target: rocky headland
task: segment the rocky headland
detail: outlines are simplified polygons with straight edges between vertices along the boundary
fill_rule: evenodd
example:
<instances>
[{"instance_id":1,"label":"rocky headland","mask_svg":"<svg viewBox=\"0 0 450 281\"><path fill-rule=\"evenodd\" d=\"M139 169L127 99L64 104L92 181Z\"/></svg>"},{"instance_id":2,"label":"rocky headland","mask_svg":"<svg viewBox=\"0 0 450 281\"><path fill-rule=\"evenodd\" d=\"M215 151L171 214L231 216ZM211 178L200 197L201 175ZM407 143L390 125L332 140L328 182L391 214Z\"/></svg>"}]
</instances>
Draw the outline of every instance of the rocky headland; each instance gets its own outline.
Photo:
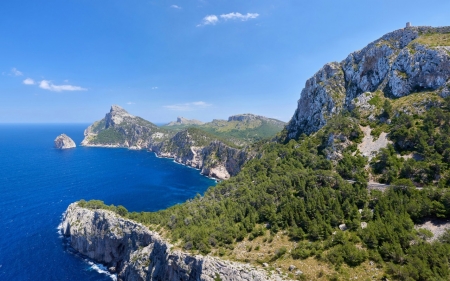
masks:
<instances>
[{"instance_id":1,"label":"rocky headland","mask_svg":"<svg viewBox=\"0 0 450 281\"><path fill-rule=\"evenodd\" d=\"M76 146L75 142L68 136L64 134L60 134L62 135L57 136L55 140L54 139L54 144L55 148L60 149L66 149L75 148Z\"/></svg>"},{"instance_id":2,"label":"rocky headland","mask_svg":"<svg viewBox=\"0 0 450 281\"><path fill-rule=\"evenodd\" d=\"M119 280L135 281L148 280L212 281L217 280L249 281L282 280L280 276L273 274L269 275L266 271L249 265L226 261L210 256L194 255L174 249L174 247L155 232L151 231L143 225L124 218L111 211L105 210L93 210L80 207L77 202L69 206L64 214L60 227L61 234L69 238L70 244L76 251L95 261L106 265L111 273L116 273Z\"/></svg>"},{"instance_id":3,"label":"rocky headland","mask_svg":"<svg viewBox=\"0 0 450 281\"><path fill-rule=\"evenodd\" d=\"M131 149L141 149L153 152L159 157L173 158L177 162L195 168L200 169L203 175L219 179L226 179L237 174L240 170L243 164L254 156L247 147L237 148L225 143L218 138L204 131L194 128L188 128L178 132L171 130L160 128L152 123L141 118L130 114L119 106L113 105L109 113L101 120L95 122L84 131L85 138L82 142L82 146L117 147L121 147Z\"/></svg>"}]
</instances>

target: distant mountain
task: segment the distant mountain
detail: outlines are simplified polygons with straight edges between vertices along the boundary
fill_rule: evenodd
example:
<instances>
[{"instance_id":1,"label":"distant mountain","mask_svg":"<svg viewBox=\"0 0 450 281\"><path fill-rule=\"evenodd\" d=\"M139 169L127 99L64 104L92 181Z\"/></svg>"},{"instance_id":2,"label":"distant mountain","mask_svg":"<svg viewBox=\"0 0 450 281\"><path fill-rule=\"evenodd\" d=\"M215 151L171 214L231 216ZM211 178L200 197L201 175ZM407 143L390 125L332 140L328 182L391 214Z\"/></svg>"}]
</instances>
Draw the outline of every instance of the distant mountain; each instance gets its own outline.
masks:
<instances>
[{"instance_id":1,"label":"distant mountain","mask_svg":"<svg viewBox=\"0 0 450 281\"><path fill-rule=\"evenodd\" d=\"M166 126L182 126L197 125L201 125L204 123L198 120L192 119L187 119L183 117L177 117L177 120L173 122L171 122L165 125Z\"/></svg>"},{"instance_id":2,"label":"distant mountain","mask_svg":"<svg viewBox=\"0 0 450 281\"><path fill-rule=\"evenodd\" d=\"M275 119L252 114L240 114L231 116L226 120L215 119L211 122L200 124L193 124L191 120L183 119L189 122L184 122L180 120L182 122L172 122L167 125L162 127L163 128L171 130L182 130L189 127L195 127L233 143L238 146L244 146L259 140L273 137L282 130L286 124L282 121Z\"/></svg>"}]
</instances>

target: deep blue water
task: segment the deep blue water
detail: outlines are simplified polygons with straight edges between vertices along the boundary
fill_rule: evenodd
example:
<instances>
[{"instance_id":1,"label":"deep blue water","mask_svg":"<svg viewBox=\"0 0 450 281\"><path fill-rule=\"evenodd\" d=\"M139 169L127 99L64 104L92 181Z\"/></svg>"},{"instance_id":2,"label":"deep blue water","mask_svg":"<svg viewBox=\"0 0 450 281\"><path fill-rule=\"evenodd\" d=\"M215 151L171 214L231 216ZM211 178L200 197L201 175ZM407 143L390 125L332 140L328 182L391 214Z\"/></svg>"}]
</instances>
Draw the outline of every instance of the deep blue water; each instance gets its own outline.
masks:
<instances>
[{"instance_id":1,"label":"deep blue water","mask_svg":"<svg viewBox=\"0 0 450 281\"><path fill-rule=\"evenodd\" d=\"M162 159L155 157L153 153L123 149L78 147L70 150L58 150L53 148L53 141L60 133L67 133L78 145L83 137L83 131L89 124L65 125L0 125L0 280L112 280L107 274L97 272L94 267L82 258L71 253L66 247L57 231L62 214L70 203L82 199L102 199L106 204L123 205L130 211L154 211L182 202L193 197L198 193L203 194L207 187L216 184L213 180L201 176L197 170L176 164L170 159Z\"/></svg>"}]
</instances>

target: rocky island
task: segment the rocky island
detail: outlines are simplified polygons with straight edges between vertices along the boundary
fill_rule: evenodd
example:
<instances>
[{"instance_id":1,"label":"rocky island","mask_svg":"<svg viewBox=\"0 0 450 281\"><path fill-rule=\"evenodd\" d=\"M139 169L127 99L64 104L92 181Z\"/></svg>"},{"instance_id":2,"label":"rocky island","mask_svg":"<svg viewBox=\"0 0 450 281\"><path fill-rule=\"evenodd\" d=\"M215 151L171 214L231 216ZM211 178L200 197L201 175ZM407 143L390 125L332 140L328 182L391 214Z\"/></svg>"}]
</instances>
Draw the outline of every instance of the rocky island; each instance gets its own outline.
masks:
<instances>
[{"instance_id":1,"label":"rocky island","mask_svg":"<svg viewBox=\"0 0 450 281\"><path fill-rule=\"evenodd\" d=\"M66 149L75 148L76 146L75 142L68 136L64 134L61 134L54 140L54 144L55 148L60 149Z\"/></svg>"}]
</instances>

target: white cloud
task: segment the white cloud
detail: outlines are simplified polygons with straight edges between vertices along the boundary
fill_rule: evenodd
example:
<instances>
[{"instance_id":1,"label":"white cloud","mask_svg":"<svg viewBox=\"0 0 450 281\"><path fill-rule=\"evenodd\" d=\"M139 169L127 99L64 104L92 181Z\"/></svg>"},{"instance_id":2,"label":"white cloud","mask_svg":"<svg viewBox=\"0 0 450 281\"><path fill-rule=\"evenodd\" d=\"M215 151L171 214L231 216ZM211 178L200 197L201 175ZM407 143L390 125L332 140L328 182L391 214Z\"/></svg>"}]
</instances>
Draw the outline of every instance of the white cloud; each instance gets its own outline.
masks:
<instances>
[{"instance_id":1,"label":"white cloud","mask_svg":"<svg viewBox=\"0 0 450 281\"><path fill-rule=\"evenodd\" d=\"M11 71L11 75L16 76L22 76L23 74L22 72L15 68L12 68Z\"/></svg>"},{"instance_id":2,"label":"white cloud","mask_svg":"<svg viewBox=\"0 0 450 281\"><path fill-rule=\"evenodd\" d=\"M169 7L176 9L182 9L180 6L176 5L172 5Z\"/></svg>"},{"instance_id":3,"label":"white cloud","mask_svg":"<svg viewBox=\"0 0 450 281\"><path fill-rule=\"evenodd\" d=\"M136 103L134 102L127 102L128 105L132 105Z\"/></svg>"},{"instance_id":4,"label":"white cloud","mask_svg":"<svg viewBox=\"0 0 450 281\"><path fill-rule=\"evenodd\" d=\"M233 13L224 14L220 15L220 18L227 20L232 20L236 19L237 20L246 21L250 19L254 19L258 17L260 15L257 13L248 13L245 15L238 13L233 12Z\"/></svg>"},{"instance_id":5,"label":"white cloud","mask_svg":"<svg viewBox=\"0 0 450 281\"><path fill-rule=\"evenodd\" d=\"M35 83L35 81L34 80L30 78L25 78L27 79L23 80L23 84L28 85L34 85Z\"/></svg>"},{"instance_id":6,"label":"white cloud","mask_svg":"<svg viewBox=\"0 0 450 281\"><path fill-rule=\"evenodd\" d=\"M158 87L153 87L150 89L154 90L158 89Z\"/></svg>"},{"instance_id":7,"label":"white cloud","mask_svg":"<svg viewBox=\"0 0 450 281\"><path fill-rule=\"evenodd\" d=\"M209 15L203 18L202 23L197 25L197 27L208 25L214 25L223 20L227 21L228 20L235 20L246 21L250 19L255 19L260 15L257 13L248 13L244 15L240 13L236 12L226 14L222 14L218 16L214 15Z\"/></svg>"},{"instance_id":8,"label":"white cloud","mask_svg":"<svg viewBox=\"0 0 450 281\"><path fill-rule=\"evenodd\" d=\"M217 16L215 15L209 15L205 17L204 17L201 24L197 25L198 26L211 25L215 25L219 20Z\"/></svg>"},{"instance_id":9,"label":"white cloud","mask_svg":"<svg viewBox=\"0 0 450 281\"><path fill-rule=\"evenodd\" d=\"M46 80L42 80L39 84L39 87L43 89L57 92L66 91L85 91L88 89L77 86L69 85L55 85L50 81Z\"/></svg>"},{"instance_id":10,"label":"white cloud","mask_svg":"<svg viewBox=\"0 0 450 281\"><path fill-rule=\"evenodd\" d=\"M170 110L179 111L192 111L200 109L206 108L213 105L202 101L195 101L197 102L193 102L178 104L164 106L164 108L166 108Z\"/></svg>"}]
</instances>

